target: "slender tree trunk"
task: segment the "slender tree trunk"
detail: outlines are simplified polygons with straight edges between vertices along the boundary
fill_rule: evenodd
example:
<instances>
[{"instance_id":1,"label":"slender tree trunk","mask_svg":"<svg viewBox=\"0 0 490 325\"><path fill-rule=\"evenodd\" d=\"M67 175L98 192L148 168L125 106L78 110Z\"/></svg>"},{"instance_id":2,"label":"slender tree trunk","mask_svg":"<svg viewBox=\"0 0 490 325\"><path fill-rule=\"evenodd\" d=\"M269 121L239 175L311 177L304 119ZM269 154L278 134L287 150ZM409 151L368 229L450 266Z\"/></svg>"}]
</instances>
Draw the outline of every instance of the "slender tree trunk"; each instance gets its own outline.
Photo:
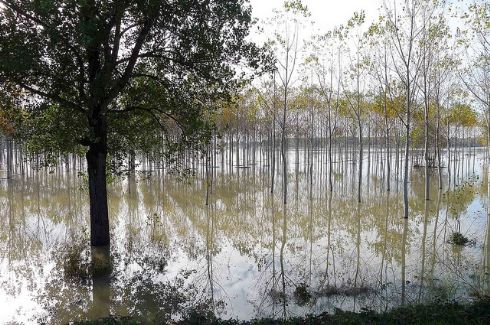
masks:
<instances>
[{"instance_id":1,"label":"slender tree trunk","mask_svg":"<svg viewBox=\"0 0 490 325\"><path fill-rule=\"evenodd\" d=\"M208 206L209 204L209 198L211 182L209 171L209 159L210 161L209 152L209 145L207 151L206 149L205 160L205 174L206 190L205 205Z\"/></svg>"},{"instance_id":2,"label":"slender tree trunk","mask_svg":"<svg viewBox=\"0 0 490 325\"><path fill-rule=\"evenodd\" d=\"M405 145L404 170L403 188L404 208L404 218L408 219L409 214L408 197L408 187L409 167L408 169L409 161L410 139L411 108L411 101L410 70L408 65L407 68L407 73L406 78L407 76L406 97L407 95L406 102L406 116L405 133L406 141Z\"/></svg>"},{"instance_id":3,"label":"slender tree trunk","mask_svg":"<svg viewBox=\"0 0 490 325\"><path fill-rule=\"evenodd\" d=\"M358 122L359 134L359 159L358 180L358 202L361 202L362 194L361 196L362 182L362 178L363 158L363 146L362 127L360 117L357 118L359 118Z\"/></svg>"},{"instance_id":4,"label":"slender tree trunk","mask_svg":"<svg viewBox=\"0 0 490 325\"><path fill-rule=\"evenodd\" d=\"M7 153L7 158L6 156L7 163L6 161L7 169L7 178L10 179L12 178L13 171L12 173L13 165L13 141L11 137L9 136L6 141L7 147L6 145Z\"/></svg>"},{"instance_id":5,"label":"slender tree trunk","mask_svg":"<svg viewBox=\"0 0 490 325\"><path fill-rule=\"evenodd\" d=\"M273 101L272 105L273 109L272 116L272 148L271 153L272 157L271 170L271 193L274 193L275 176L276 154L276 138L275 123L276 117L275 113L276 95L276 87L275 74L276 72L274 70L273 79Z\"/></svg>"},{"instance_id":6,"label":"slender tree trunk","mask_svg":"<svg viewBox=\"0 0 490 325\"><path fill-rule=\"evenodd\" d=\"M427 98L426 100L424 116L424 162L425 166L424 170L425 178L425 200L430 200L429 183L430 185L429 163L429 150L428 146L429 128L429 103Z\"/></svg>"},{"instance_id":7,"label":"slender tree trunk","mask_svg":"<svg viewBox=\"0 0 490 325\"><path fill-rule=\"evenodd\" d=\"M363 161L363 130L362 126L361 117L362 111L361 113L360 90L360 82L359 59L359 50L357 53L357 115L359 135L359 159L358 182L358 202L361 202L362 175Z\"/></svg>"},{"instance_id":8,"label":"slender tree trunk","mask_svg":"<svg viewBox=\"0 0 490 325\"><path fill-rule=\"evenodd\" d=\"M436 151L438 163L438 169L439 189L443 189L442 178L442 174L441 157L440 138L440 123L441 119L440 110L439 99L436 100L437 110L437 115L436 136Z\"/></svg>"},{"instance_id":9,"label":"slender tree trunk","mask_svg":"<svg viewBox=\"0 0 490 325\"><path fill-rule=\"evenodd\" d=\"M328 153L329 173L328 179L329 183L329 189L331 193L333 189L332 178L332 170L333 166L332 157L332 136L331 115L331 108L329 105L328 112Z\"/></svg>"},{"instance_id":10,"label":"slender tree trunk","mask_svg":"<svg viewBox=\"0 0 490 325\"><path fill-rule=\"evenodd\" d=\"M284 96L284 107L282 121L282 126L281 145L281 149L283 168L283 203L286 204L287 202L287 167L286 146L286 123L287 101L287 92L285 89Z\"/></svg>"},{"instance_id":11,"label":"slender tree trunk","mask_svg":"<svg viewBox=\"0 0 490 325\"><path fill-rule=\"evenodd\" d=\"M403 187L404 209L404 218L408 218L409 213L408 198L408 179L409 171L408 167L409 163L410 135L410 123L409 125L410 117L410 112L408 106L407 109L407 123L405 127L405 134L406 138L405 140L404 165Z\"/></svg>"}]
</instances>

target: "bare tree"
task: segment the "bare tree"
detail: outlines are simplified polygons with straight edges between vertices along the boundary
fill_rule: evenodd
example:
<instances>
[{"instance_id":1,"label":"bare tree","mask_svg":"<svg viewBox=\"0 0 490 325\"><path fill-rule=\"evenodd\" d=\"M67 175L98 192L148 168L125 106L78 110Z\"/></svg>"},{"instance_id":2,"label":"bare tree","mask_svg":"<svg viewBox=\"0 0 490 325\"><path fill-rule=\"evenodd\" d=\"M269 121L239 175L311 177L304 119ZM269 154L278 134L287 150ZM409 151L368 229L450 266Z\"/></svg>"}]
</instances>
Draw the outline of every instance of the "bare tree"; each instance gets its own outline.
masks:
<instances>
[{"instance_id":1,"label":"bare tree","mask_svg":"<svg viewBox=\"0 0 490 325\"><path fill-rule=\"evenodd\" d=\"M409 159L410 141L411 119L412 108L417 89L416 84L420 69L420 61L421 57L415 53L418 40L422 30L418 23L418 16L420 11L419 0L406 0L401 14L399 12L395 1L391 8L385 3L384 8L387 19L387 26L391 41L392 47L395 51L390 52L396 74L403 85L405 90L405 117L399 116L402 123L405 129L405 148L404 159L403 182L404 212L404 218L408 218L409 213L408 200Z\"/></svg>"}]
</instances>

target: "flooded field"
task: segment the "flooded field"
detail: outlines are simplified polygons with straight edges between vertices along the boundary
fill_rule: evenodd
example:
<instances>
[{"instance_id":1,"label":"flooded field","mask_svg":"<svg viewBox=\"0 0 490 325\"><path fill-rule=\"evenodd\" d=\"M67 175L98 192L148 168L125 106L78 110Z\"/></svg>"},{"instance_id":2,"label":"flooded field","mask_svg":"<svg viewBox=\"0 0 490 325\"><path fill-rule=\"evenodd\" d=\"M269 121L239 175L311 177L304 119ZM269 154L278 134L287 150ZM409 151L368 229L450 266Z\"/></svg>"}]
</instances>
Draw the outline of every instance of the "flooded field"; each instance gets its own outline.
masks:
<instances>
[{"instance_id":1,"label":"flooded field","mask_svg":"<svg viewBox=\"0 0 490 325\"><path fill-rule=\"evenodd\" d=\"M281 167L276 176L276 189L271 193L271 169L258 151L239 166L217 161L208 178L198 164L194 175L183 177L144 163L133 176L112 178L109 188L109 207L112 243L109 251L89 247L88 192L83 168L61 165L52 168L16 170L12 180L2 179L0 185L0 323L42 323L64 324L70 321L99 319L110 315L129 316L148 322L177 319L196 310L212 312L224 319L233 318L244 320L265 317L278 318L331 312L336 308L359 311L363 308L383 311L399 305L438 300L455 300L464 302L489 291L488 169L483 150L463 152L442 170L443 190L439 189L437 169L430 169L431 178L429 200L424 199L424 168L412 167L410 179L409 218L404 220L401 170L394 161L390 192L386 191L382 153L375 151L364 154L361 204L357 198L358 180L357 162L347 155L335 155L332 193L328 189L328 176L325 161L314 152L308 161L291 150L289 154L287 203L283 204ZM471 241L463 247L449 243L457 231ZM206 206L206 183L212 181ZM101 261L95 270L91 260Z\"/></svg>"}]
</instances>

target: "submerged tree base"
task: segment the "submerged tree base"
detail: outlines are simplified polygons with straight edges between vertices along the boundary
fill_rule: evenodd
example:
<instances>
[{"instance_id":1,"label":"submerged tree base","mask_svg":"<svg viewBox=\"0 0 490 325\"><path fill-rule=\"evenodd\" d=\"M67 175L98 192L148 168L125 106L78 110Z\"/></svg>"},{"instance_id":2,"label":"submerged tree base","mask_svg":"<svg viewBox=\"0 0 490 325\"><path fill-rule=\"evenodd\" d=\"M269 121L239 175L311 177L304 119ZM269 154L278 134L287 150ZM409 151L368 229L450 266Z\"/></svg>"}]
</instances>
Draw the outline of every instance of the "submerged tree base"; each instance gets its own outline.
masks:
<instances>
[{"instance_id":1,"label":"submerged tree base","mask_svg":"<svg viewBox=\"0 0 490 325\"><path fill-rule=\"evenodd\" d=\"M85 279L111 276L110 275L112 271L113 263L110 253L110 249L109 246L89 247L78 241L59 254L58 258L63 267L65 276L76 279Z\"/></svg>"},{"instance_id":2,"label":"submerged tree base","mask_svg":"<svg viewBox=\"0 0 490 325\"><path fill-rule=\"evenodd\" d=\"M490 324L490 296L486 296L468 305L452 302L435 302L430 304L420 305L409 305L396 308L388 312L383 313L379 313L369 310L364 310L358 313L344 311L337 309L334 314L324 313L317 316L308 316L296 318L291 318L287 320L261 319L249 321L226 320L222 320L211 314L207 313L201 314L198 310L194 310L188 313L186 318L172 324L227 324L232 325L239 324L243 325L254 324L260 325L271 324ZM142 322L129 317L109 317L100 320L74 323L87 325L96 324L141 324Z\"/></svg>"}]
</instances>

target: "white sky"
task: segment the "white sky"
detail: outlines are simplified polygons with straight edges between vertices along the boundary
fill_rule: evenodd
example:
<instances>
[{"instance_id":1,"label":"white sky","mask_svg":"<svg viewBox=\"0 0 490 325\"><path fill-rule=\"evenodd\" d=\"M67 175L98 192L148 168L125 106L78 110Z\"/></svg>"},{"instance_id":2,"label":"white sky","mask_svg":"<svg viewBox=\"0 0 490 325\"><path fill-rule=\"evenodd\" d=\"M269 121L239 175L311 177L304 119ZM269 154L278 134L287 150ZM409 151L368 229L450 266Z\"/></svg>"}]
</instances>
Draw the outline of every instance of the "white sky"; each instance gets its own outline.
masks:
<instances>
[{"instance_id":1,"label":"white sky","mask_svg":"<svg viewBox=\"0 0 490 325\"><path fill-rule=\"evenodd\" d=\"M307 6L311 14L311 18L315 23L315 33L319 32L322 34L342 24L345 24L355 11L359 11L364 10L366 14L366 21L364 25L368 26L379 17L380 10L385 0L302 0L302 3ZM273 9L281 9L285 0L249 0L253 10L253 17L258 19L262 22L269 20L273 15ZM456 12L462 14L470 3L484 2L489 0L451 0L448 2L457 7ZM450 25L456 22L450 21ZM389 4L393 0L388 0Z\"/></svg>"},{"instance_id":2,"label":"white sky","mask_svg":"<svg viewBox=\"0 0 490 325\"><path fill-rule=\"evenodd\" d=\"M366 14L366 21L368 24L378 17L378 9L382 4L382 0L302 0L303 4L307 6L312 15L311 18L316 23L316 27L323 32L326 32L341 24L346 23L348 19L352 16L355 11L365 10ZM263 21L273 16L273 9L282 7L284 0L250 0L253 10L253 16Z\"/></svg>"},{"instance_id":3,"label":"white sky","mask_svg":"<svg viewBox=\"0 0 490 325\"><path fill-rule=\"evenodd\" d=\"M313 35L322 35L340 25L345 25L349 19L353 16L354 12L364 10L366 14L366 19L363 26L366 28L379 17L379 8L383 5L383 0L302 0L302 4L306 5L311 15L310 19L315 23L312 27L308 24L302 26L299 32L300 44L304 41L309 39ZM283 8L284 0L249 0L253 11L253 18L259 18L259 26L265 28L263 32L252 29L251 38L256 43L260 44L268 39L271 35L271 26L266 25L274 15L274 9L279 9ZM309 53L303 53L300 45L299 56L307 55ZM294 83L297 81L298 74L296 77Z\"/></svg>"}]
</instances>

